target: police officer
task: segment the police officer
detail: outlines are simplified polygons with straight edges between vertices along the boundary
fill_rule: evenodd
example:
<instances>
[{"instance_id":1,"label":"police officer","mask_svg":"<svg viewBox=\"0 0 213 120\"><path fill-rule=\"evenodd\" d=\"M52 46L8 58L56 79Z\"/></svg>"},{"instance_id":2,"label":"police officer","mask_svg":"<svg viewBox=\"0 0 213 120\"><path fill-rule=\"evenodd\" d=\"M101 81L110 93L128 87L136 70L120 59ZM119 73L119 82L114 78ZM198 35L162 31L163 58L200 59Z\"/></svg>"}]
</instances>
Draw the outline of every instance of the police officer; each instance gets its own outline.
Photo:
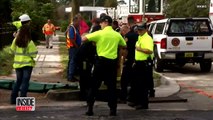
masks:
<instances>
[{"instance_id":1,"label":"police officer","mask_svg":"<svg viewBox=\"0 0 213 120\"><path fill-rule=\"evenodd\" d=\"M96 48L93 42L84 42L79 48L79 50L76 56L77 58L77 60L76 60L78 63L80 79L79 83L80 85L80 99L85 101L88 95L88 90L90 85L91 87L92 73L92 69L95 62L95 58L97 54L96 53ZM91 30L91 34L92 33L101 29L100 22L99 18L97 18L92 22L96 23L92 26Z\"/></svg>"},{"instance_id":2,"label":"police officer","mask_svg":"<svg viewBox=\"0 0 213 120\"><path fill-rule=\"evenodd\" d=\"M133 79L131 83L131 87L130 94L131 101L129 102L133 103L129 106L134 106L136 110L137 109L148 109L148 89L150 76L148 67L149 63L148 64L151 55L153 52L153 40L149 35L147 32L146 25L146 23L139 24L137 28L139 36L135 46L135 63L133 67Z\"/></svg>"},{"instance_id":3,"label":"police officer","mask_svg":"<svg viewBox=\"0 0 213 120\"><path fill-rule=\"evenodd\" d=\"M124 65L121 77L121 95L120 99L125 102L127 98L127 91L128 91L127 89L129 85L132 76L132 66L134 62L135 52L135 44L138 39L138 33L134 30L136 25L135 22L134 18L132 17L128 17L128 22L130 29L130 31L126 34L123 36L126 38L127 48L127 53L128 53L124 62Z\"/></svg>"},{"instance_id":4,"label":"police officer","mask_svg":"<svg viewBox=\"0 0 213 120\"><path fill-rule=\"evenodd\" d=\"M118 46L126 46L126 43L122 36L117 32L113 30L112 26L112 19L111 17L106 15L100 18L101 19L101 23L100 23L102 30L97 31L93 33L89 34L82 38L83 41L93 41L96 43L97 59L95 63L95 65L93 75L92 86L90 86L90 90L89 95L87 102L88 106L88 110L85 114L89 116L93 115L93 106L95 101L95 97L98 90L101 85L102 81L107 85L108 101L108 105L110 109L110 115L112 116L116 116L117 109L117 105L116 84L116 76L117 58L117 54Z\"/></svg>"}]
</instances>

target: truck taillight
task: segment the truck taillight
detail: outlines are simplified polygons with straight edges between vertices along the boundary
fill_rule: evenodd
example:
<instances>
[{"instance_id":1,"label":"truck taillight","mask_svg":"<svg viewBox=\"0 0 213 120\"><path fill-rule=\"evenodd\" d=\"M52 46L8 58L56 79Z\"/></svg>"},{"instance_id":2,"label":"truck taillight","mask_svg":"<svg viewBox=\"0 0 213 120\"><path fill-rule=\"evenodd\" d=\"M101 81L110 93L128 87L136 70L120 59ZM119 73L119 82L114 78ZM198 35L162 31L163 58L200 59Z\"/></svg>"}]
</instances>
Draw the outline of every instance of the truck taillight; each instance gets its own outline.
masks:
<instances>
[{"instance_id":1,"label":"truck taillight","mask_svg":"<svg viewBox=\"0 0 213 120\"><path fill-rule=\"evenodd\" d=\"M212 39L212 49L213 47L213 37Z\"/></svg>"},{"instance_id":2,"label":"truck taillight","mask_svg":"<svg viewBox=\"0 0 213 120\"><path fill-rule=\"evenodd\" d=\"M164 37L161 41L161 49L166 49L167 47L167 39L165 38Z\"/></svg>"}]
</instances>

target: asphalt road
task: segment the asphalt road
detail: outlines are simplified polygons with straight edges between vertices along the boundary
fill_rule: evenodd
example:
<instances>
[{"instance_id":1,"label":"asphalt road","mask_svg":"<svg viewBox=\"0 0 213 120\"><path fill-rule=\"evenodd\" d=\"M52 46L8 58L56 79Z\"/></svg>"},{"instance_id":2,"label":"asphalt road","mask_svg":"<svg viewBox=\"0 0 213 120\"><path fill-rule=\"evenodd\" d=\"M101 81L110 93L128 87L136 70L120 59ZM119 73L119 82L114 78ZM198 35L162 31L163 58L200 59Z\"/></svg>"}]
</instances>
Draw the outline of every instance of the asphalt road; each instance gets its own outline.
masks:
<instances>
[{"instance_id":1,"label":"asphalt road","mask_svg":"<svg viewBox=\"0 0 213 120\"><path fill-rule=\"evenodd\" d=\"M169 69L162 73L165 76L169 79L174 80L181 86L181 89L177 96L188 99L187 106L188 104L188 109L193 110L193 109L198 110L202 109L209 110L213 110L213 69L211 69L211 71L207 73L204 73L200 72L200 69L198 64L196 65L187 64L182 68L173 67Z\"/></svg>"},{"instance_id":2,"label":"asphalt road","mask_svg":"<svg viewBox=\"0 0 213 120\"><path fill-rule=\"evenodd\" d=\"M213 111L197 110L187 111L189 110L168 110L164 111L154 110L140 110L136 111L132 109L120 109L117 116L115 117L108 116L108 111L106 108L98 109L95 110L95 115L91 117L85 116L82 111L86 111L84 107L41 107L43 108L39 108L34 112L16 112L15 110L9 109L5 110L1 110L1 116L0 120L88 120L89 119L94 120L212 120L213 116Z\"/></svg>"},{"instance_id":3,"label":"asphalt road","mask_svg":"<svg viewBox=\"0 0 213 120\"><path fill-rule=\"evenodd\" d=\"M195 66L187 65L182 68L177 68L173 67L172 69L168 69L164 72L161 73L169 79L177 81L181 87L180 92L172 96L176 96L189 100L186 102L178 102L156 103L150 103L149 108L151 109L145 110L134 110L133 108L129 107L125 104L118 104L118 115L115 117L108 116L109 110L106 103L102 102L98 103L94 108L95 116L89 117L84 115L86 108L84 102L80 104L73 104L71 101L67 102L63 102L63 106L61 101L57 106L36 107L36 111L32 112L18 112L15 110L15 106L10 107L6 109L2 108L0 110L0 120L89 120L149 120L213 120L213 79L212 81L213 75L213 70L208 73L201 73L199 67L200 66Z\"/></svg>"}]
</instances>

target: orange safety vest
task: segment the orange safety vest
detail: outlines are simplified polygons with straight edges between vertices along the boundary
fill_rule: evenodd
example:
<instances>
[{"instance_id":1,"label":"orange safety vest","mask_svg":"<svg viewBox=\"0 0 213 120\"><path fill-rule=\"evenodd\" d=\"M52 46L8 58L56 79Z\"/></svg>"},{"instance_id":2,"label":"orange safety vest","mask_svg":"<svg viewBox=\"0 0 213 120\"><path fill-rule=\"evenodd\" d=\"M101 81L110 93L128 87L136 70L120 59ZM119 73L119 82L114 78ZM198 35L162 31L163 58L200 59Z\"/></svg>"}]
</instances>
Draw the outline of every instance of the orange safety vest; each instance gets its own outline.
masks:
<instances>
[{"instance_id":1,"label":"orange safety vest","mask_svg":"<svg viewBox=\"0 0 213 120\"><path fill-rule=\"evenodd\" d=\"M66 38L67 46L68 50L69 48L74 46L70 39L69 34L69 30L71 26L74 30L74 40L76 40L76 30L74 26L72 25L71 24L66 33Z\"/></svg>"},{"instance_id":2,"label":"orange safety vest","mask_svg":"<svg viewBox=\"0 0 213 120\"><path fill-rule=\"evenodd\" d=\"M50 35L54 34L55 28L56 27L52 24L49 25L47 22L43 27L44 34L46 35Z\"/></svg>"}]
</instances>

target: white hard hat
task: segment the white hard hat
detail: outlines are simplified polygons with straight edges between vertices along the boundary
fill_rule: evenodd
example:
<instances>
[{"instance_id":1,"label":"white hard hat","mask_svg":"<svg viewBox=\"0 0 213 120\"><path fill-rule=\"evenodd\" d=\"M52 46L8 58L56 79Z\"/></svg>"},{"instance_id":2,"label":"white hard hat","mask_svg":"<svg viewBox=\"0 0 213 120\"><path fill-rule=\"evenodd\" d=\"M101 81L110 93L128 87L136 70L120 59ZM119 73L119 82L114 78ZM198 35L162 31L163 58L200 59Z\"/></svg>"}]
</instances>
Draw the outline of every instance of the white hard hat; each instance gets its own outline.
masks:
<instances>
[{"instance_id":1,"label":"white hard hat","mask_svg":"<svg viewBox=\"0 0 213 120\"><path fill-rule=\"evenodd\" d=\"M24 14L19 17L19 18L21 22L27 21L31 20L29 16L30 15Z\"/></svg>"}]
</instances>

